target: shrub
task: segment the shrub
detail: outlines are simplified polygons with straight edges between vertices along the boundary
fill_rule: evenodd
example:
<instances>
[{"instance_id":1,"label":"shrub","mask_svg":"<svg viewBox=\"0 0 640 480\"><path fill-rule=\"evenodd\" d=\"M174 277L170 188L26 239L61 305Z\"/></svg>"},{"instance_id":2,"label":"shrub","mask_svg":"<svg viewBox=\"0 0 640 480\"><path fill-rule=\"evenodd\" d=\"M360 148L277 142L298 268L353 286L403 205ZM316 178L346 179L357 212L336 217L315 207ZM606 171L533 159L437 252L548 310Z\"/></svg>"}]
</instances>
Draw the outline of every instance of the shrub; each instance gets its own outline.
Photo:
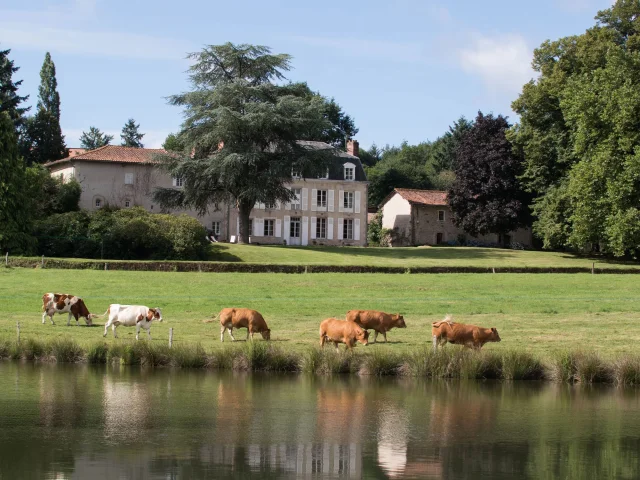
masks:
<instances>
[{"instance_id":1,"label":"shrub","mask_svg":"<svg viewBox=\"0 0 640 480\"><path fill-rule=\"evenodd\" d=\"M525 352L509 351L502 355L502 378L506 380L534 380L543 379L545 374L544 366L540 360Z\"/></svg>"},{"instance_id":2,"label":"shrub","mask_svg":"<svg viewBox=\"0 0 640 480\"><path fill-rule=\"evenodd\" d=\"M51 357L60 363L73 363L82 360L84 356L84 352L78 343L70 339L55 339L48 344Z\"/></svg>"},{"instance_id":3,"label":"shrub","mask_svg":"<svg viewBox=\"0 0 640 480\"><path fill-rule=\"evenodd\" d=\"M552 362L550 369L550 376L553 380L561 382L580 383L589 383L611 382L614 378L614 369L603 361L597 353L593 352L579 352L564 352L558 355Z\"/></svg>"},{"instance_id":4,"label":"shrub","mask_svg":"<svg viewBox=\"0 0 640 480\"><path fill-rule=\"evenodd\" d=\"M380 350L376 350L371 354L365 355L359 370L360 375L373 375L378 376L397 375L403 363L401 355L387 352Z\"/></svg>"},{"instance_id":5,"label":"shrub","mask_svg":"<svg viewBox=\"0 0 640 480\"><path fill-rule=\"evenodd\" d=\"M640 356L624 356L613 364L613 378L616 384L621 385L640 385Z\"/></svg>"},{"instance_id":6,"label":"shrub","mask_svg":"<svg viewBox=\"0 0 640 480\"><path fill-rule=\"evenodd\" d=\"M103 364L107 363L107 359L109 347L105 342L99 342L90 346L87 351L86 358L88 363L93 364Z\"/></svg>"}]
</instances>

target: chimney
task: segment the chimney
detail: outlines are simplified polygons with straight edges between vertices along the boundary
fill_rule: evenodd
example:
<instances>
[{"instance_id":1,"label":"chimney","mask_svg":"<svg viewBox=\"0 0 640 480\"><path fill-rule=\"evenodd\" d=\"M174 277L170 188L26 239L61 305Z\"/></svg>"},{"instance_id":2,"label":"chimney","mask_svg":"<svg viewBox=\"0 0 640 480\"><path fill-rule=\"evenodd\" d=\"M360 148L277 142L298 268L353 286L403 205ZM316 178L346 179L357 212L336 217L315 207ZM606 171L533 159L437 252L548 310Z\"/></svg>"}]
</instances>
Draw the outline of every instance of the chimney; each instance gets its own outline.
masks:
<instances>
[{"instance_id":1,"label":"chimney","mask_svg":"<svg viewBox=\"0 0 640 480\"><path fill-rule=\"evenodd\" d=\"M347 153L354 156L359 157L359 143L355 140L349 140L347 143Z\"/></svg>"}]
</instances>

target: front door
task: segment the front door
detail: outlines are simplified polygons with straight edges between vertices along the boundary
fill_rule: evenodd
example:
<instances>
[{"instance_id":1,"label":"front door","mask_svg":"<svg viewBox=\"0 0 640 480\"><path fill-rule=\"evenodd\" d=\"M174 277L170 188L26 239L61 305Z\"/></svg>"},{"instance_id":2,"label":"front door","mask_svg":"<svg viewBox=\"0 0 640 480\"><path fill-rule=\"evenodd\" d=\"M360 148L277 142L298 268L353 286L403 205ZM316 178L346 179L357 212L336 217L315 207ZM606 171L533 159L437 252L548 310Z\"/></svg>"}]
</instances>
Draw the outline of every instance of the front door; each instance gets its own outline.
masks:
<instances>
[{"instance_id":1,"label":"front door","mask_svg":"<svg viewBox=\"0 0 640 480\"><path fill-rule=\"evenodd\" d=\"M289 238L290 236L289 243L291 245L301 245L301 217L291 217L290 222L290 233Z\"/></svg>"},{"instance_id":2,"label":"front door","mask_svg":"<svg viewBox=\"0 0 640 480\"><path fill-rule=\"evenodd\" d=\"M443 233L438 232L436 236L436 244L439 245L443 243Z\"/></svg>"}]
</instances>

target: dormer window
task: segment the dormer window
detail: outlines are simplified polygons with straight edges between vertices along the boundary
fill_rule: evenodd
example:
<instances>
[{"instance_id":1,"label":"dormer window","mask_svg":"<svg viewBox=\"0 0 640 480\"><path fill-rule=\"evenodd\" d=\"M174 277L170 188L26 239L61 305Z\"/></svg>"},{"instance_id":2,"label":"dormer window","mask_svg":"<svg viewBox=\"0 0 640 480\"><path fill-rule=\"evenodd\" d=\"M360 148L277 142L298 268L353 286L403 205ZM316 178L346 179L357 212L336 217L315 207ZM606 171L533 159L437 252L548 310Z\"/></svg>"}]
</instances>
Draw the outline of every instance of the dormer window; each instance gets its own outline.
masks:
<instances>
[{"instance_id":1,"label":"dormer window","mask_svg":"<svg viewBox=\"0 0 640 480\"><path fill-rule=\"evenodd\" d=\"M316 178L321 179L328 179L329 177L329 170L327 169L324 175L320 175Z\"/></svg>"},{"instance_id":2,"label":"dormer window","mask_svg":"<svg viewBox=\"0 0 640 480\"><path fill-rule=\"evenodd\" d=\"M184 185L184 181L183 177L174 177L173 180L173 186L175 187L182 188Z\"/></svg>"},{"instance_id":3,"label":"dormer window","mask_svg":"<svg viewBox=\"0 0 640 480\"><path fill-rule=\"evenodd\" d=\"M355 165L351 163L345 163L344 166L344 180L347 181L354 181L355 179Z\"/></svg>"},{"instance_id":4,"label":"dormer window","mask_svg":"<svg viewBox=\"0 0 640 480\"><path fill-rule=\"evenodd\" d=\"M291 174L292 178L297 179L301 178L301 172L297 169L294 167L293 166Z\"/></svg>"}]
</instances>

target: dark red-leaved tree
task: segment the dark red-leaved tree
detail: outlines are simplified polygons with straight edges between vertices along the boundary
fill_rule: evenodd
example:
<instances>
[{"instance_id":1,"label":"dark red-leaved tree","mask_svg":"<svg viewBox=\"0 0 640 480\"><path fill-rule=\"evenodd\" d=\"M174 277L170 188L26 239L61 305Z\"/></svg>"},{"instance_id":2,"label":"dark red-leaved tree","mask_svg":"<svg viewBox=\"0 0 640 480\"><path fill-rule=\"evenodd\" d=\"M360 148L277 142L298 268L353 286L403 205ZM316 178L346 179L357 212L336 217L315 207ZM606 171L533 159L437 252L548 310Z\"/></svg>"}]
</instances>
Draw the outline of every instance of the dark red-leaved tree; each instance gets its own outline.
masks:
<instances>
[{"instance_id":1,"label":"dark red-leaved tree","mask_svg":"<svg viewBox=\"0 0 640 480\"><path fill-rule=\"evenodd\" d=\"M528 195L523 190L518 178L523 169L523 161L514 151L506 136L509 125L506 118L500 115L495 118L492 114L484 115L480 111L472 128L465 133L457 150L455 171L456 179L449 193L449 202L453 212L453 220L456 225L472 235L493 233L504 234L526 225L530 222Z\"/></svg>"}]
</instances>

